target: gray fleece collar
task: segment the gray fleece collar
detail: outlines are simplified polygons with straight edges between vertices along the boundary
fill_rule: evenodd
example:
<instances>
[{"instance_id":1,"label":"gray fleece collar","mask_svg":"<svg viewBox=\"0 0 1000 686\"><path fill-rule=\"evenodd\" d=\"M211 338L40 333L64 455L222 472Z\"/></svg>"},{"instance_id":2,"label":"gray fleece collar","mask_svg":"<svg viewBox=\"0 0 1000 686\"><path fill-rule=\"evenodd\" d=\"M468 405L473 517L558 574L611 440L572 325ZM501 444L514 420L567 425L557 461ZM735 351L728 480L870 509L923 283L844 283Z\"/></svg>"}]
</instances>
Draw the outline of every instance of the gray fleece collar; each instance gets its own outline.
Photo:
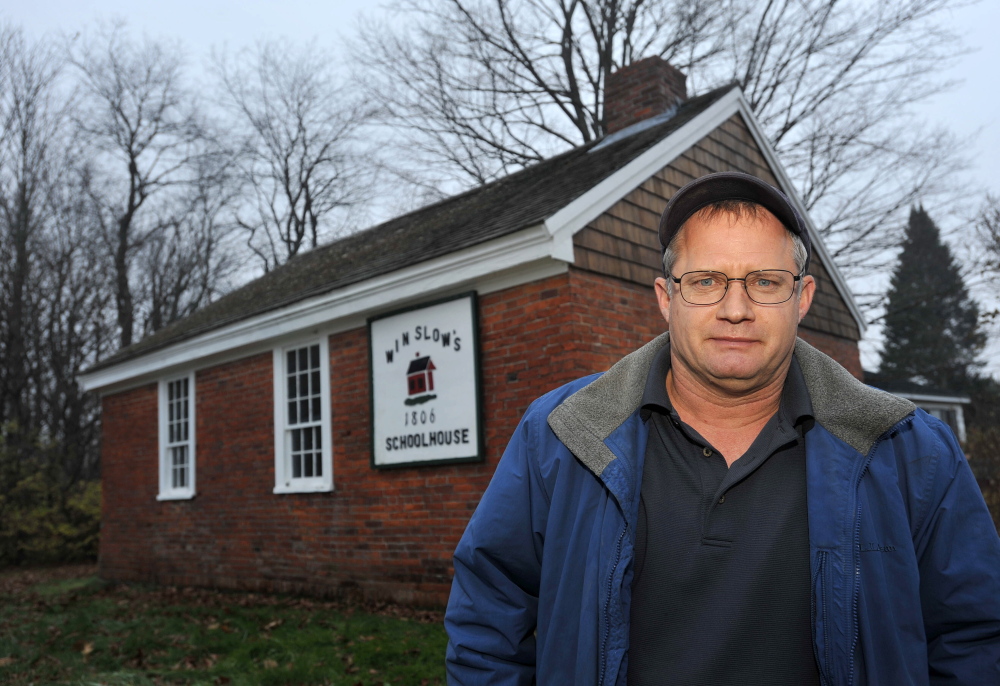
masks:
<instances>
[{"instance_id":1,"label":"gray fleece collar","mask_svg":"<svg viewBox=\"0 0 1000 686\"><path fill-rule=\"evenodd\" d=\"M548 415L548 424L556 435L586 467L599 476L616 457L604 442L640 405L649 369L656 354L669 341L669 334L665 333L623 358L604 374L566 399ZM867 454L878 438L915 409L913 403L862 383L836 362L801 339L796 339L795 351L812 403L816 421L832 434L862 454Z\"/></svg>"}]
</instances>

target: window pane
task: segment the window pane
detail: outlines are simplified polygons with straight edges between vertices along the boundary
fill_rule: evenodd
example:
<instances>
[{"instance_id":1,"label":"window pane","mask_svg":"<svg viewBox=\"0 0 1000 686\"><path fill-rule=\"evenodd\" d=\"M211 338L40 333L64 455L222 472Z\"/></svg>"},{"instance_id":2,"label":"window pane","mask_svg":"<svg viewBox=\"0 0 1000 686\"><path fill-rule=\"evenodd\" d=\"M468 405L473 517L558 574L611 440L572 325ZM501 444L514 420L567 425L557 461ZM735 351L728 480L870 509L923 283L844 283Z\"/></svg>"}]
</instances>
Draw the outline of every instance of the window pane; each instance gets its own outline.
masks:
<instances>
[{"instance_id":1,"label":"window pane","mask_svg":"<svg viewBox=\"0 0 1000 686\"><path fill-rule=\"evenodd\" d=\"M308 421L309 417L309 402L307 399L299 400L299 413L300 421L304 422Z\"/></svg>"},{"instance_id":2,"label":"window pane","mask_svg":"<svg viewBox=\"0 0 1000 686\"><path fill-rule=\"evenodd\" d=\"M173 469L172 485L174 489L187 488L187 475L185 467L181 466Z\"/></svg>"},{"instance_id":3,"label":"window pane","mask_svg":"<svg viewBox=\"0 0 1000 686\"><path fill-rule=\"evenodd\" d=\"M301 451L301 437L302 429L296 429L291 431L292 441L292 451L297 452Z\"/></svg>"},{"instance_id":4,"label":"window pane","mask_svg":"<svg viewBox=\"0 0 1000 686\"><path fill-rule=\"evenodd\" d=\"M314 368L319 368L320 364L319 351L320 353L319 345L314 345L310 347L311 367Z\"/></svg>"},{"instance_id":5,"label":"window pane","mask_svg":"<svg viewBox=\"0 0 1000 686\"><path fill-rule=\"evenodd\" d=\"M312 397L312 421L320 421L321 409L321 401L319 396Z\"/></svg>"},{"instance_id":6,"label":"window pane","mask_svg":"<svg viewBox=\"0 0 1000 686\"><path fill-rule=\"evenodd\" d=\"M322 448L322 438L321 427L314 427L314 444L316 449L318 450Z\"/></svg>"},{"instance_id":7,"label":"window pane","mask_svg":"<svg viewBox=\"0 0 1000 686\"><path fill-rule=\"evenodd\" d=\"M297 397L297 377L293 375L288 377L288 398L293 399Z\"/></svg>"},{"instance_id":8,"label":"window pane","mask_svg":"<svg viewBox=\"0 0 1000 686\"><path fill-rule=\"evenodd\" d=\"M295 424L298 422L297 409L297 401L292 401L288 403L288 408L289 416L288 420L290 424Z\"/></svg>"},{"instance_id":9,"label":"window pane","mask_svg":"<svg viewBox=\"0 0 1000 686\"><path fill-rule=\"evenodd\" d=\"M187 487L187 464L188 460L187 453L187 446L178 446L170 449L172 468L172 488L183 488Z\"/></svg>"},{"instance_id":10,"label":"window pane","mask_svg":"<svg viewBox=\"0 0 1000 686\"><path fill-rule=\"evenodd\" d=\"M298 370L304 370L308 369L308 348L302 348L298 350Z\"/></svg>"},{"instance_id":11,"label":"window pane","mask_svg":"<svg viewBox=\"0 0 1000 686\"><path fill-rule=\"evenodd\" d=\"M306 396L310 394L309 383L309 376L306 372L299 375L298 379L300 394L300 396Z\"/></svg>"},{"instance_id":12,"label":"window pane","mask_svg":"<svg viewBox=\"0 0 1000 686\"><path fill-rule=\"evenodd\" d=\"M322 476L322 466L321 453L317 452L315 455L315 474L318 478Z\"/></svg>"},{"instance_id":13,"label":"window pane","mask_svg":"<svg viewBox=\"0 0 1000 686\"><path fill-rule=\"evenodd\" d=\"M307 453L303 456L305 464L304 463L305 470L304 477L313 477L313 464L312 453Z\"/></svg>"},{"instance_id":14,"label":"window pane","mask_svg":"<svg viewBox=\"0 0 1000 686\"><path fill-rule=\"evenodd\" d=\"M293 454L292 459L292 467L293 465L292 474L293 478L301 478L302 474L302 470L301 461L302 458L300 454Z\"/></svg>"},{"instance_id":15,"label":"window pane","mask_svg":"<svg viewBox=\"0 0 1000 686\"><path fill-rule=\"evenodd\" d=\"M287 371L290 375L296 371L296 356L295 351L289 351L286 356Z\"/></svg>"},{"instance_id":16,"label":"window pane","mask_svg":"<svg viewBox=\"0 0 1000 686\"><path fill-rule=\"evenodd\" d=\"M307 450L311 450L313 447L313 433L311 429L307 429L303 432L304 434L304 448Z\"/></svg>"},{"instance_id":17,"label":"window pane","mask_svg":"<svg viewBox=\"0 0 1000 686\"><path fill-rule=\"evenodd\" d=\"M311 377L311 393L314 395L318 395L320 392L320 371L313 371Z\"/></svg>"}]
</instances>

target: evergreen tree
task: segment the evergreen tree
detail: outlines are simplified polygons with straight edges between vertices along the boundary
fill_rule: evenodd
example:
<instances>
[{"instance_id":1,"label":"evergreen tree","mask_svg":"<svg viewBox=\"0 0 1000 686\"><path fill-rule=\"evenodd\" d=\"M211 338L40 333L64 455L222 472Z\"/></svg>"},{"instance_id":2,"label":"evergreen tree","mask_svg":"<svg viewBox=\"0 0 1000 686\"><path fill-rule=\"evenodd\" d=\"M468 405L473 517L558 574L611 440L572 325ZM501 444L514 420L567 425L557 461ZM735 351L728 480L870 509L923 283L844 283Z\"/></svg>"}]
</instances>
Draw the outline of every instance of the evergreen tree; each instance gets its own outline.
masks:
<instances>
[{"instance_id":1,"label":"evergreen tree","mask_svg":"<svg viewBox=\"0 0 1000 686\"><path fill-rule=\"evenodd\" d=\"M885 317L885 341L879 373L890 379L908 379L947 389L962 390L969 384L978 365L975 359L985 342L985 336L979 329L979 311L977 303L970 297L963 277L947 245L942 242L939 229L921 206L911 210L907 232L899 262L891 278Z\"/></svg>"}]
</instances>

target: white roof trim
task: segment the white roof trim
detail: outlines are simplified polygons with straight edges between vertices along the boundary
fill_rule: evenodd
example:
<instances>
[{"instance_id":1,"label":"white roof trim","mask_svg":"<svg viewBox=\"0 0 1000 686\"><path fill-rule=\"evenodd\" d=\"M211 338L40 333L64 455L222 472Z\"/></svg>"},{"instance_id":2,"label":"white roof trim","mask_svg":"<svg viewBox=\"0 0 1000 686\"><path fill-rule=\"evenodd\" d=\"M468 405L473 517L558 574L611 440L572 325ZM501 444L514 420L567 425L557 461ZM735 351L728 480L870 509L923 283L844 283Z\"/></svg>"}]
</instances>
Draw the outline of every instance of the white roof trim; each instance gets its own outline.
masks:
<instances>
[{"instance_id":1,"label":"white roof trim","mask_svg":"<svg viewBox=\"0 0 1000 686\"><path fill-rule=\"evenodd\" d=\"M358 325L357 317L388 310L459 287L478 287L481 293L508 287L565 271L572 258L572 243L567 261L565 247L557 245L541 224L507 236L345 287L323 295L311 298L207 332L109 367L80 375L79 379L84 390L89 391L127 384L130 388L141 378L150 379L168 370L199 367L198 362L210 357L213 364L219 364L219 355L239 348L242 357L277 339L312 329L344 330L337 324L347 319Z\"/></svg>"},{"instance_id":2,"label":"white roof trim","mask_svg":"<svg viewBox=\"0 0 1000 686\"><path fill-rule=\"evenodd\" d=\"M98 371L81 374L79 378L84 391L118 389L137 386L162 374L238 358L274 345L274 341L310 330L323 330L331 333L362 325L365 317L426 298L473 287L484 293L564 272L573 260L573 235L733 115L740 111L779 183L804 216L816 252L829 268L834 284L863 332L866 325L840 272L827 253L798 196L738 88L733 88L708 108L628 164L537 225L494 240L314 297L201 334Z\"/></svg>"}]
</instances>

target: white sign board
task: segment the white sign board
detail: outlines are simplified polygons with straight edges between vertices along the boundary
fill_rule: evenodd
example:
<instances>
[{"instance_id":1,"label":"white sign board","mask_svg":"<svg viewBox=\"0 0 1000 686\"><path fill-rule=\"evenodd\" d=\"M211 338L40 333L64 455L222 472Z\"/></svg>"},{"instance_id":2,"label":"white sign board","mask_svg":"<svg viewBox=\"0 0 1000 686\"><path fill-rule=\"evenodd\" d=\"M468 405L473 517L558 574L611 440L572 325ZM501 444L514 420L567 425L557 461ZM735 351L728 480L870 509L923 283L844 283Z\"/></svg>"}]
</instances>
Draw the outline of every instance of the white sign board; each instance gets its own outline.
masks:
<instances>
[{"instance_id":1,"label":"white sign board","mask_svg":"<svg viewBox=\"0 0 1000 686\"><path fill-rule=\"evenodd\" d=\"M386 467L447 462L481 460L482 452L476 297L471 293L449 300L394 313L369 320L373 436L372 463L374 467Z\"/></svg>"}]
</instances>

